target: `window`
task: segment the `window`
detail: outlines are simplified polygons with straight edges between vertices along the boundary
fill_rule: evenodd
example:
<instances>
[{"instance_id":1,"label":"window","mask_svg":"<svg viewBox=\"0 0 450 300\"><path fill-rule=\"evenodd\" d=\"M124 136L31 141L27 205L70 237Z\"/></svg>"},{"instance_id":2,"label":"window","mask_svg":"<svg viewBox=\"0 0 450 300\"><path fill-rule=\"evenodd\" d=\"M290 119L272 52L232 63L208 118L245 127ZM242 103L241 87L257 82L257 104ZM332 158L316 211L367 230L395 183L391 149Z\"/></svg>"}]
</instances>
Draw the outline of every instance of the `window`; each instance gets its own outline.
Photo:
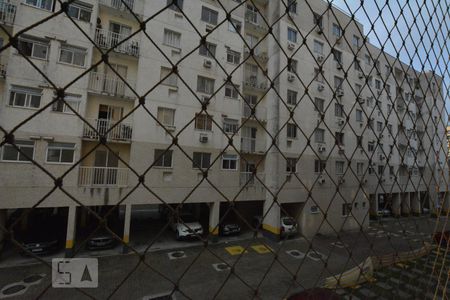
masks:
<instances>
[{"instance_id":1,"label":"window","mask_svg":"<svg viewBox=\"0 0 450 300\"><path fill-rule=\"evenodd\" d=\"M183 9L183 4L184 0L167 0L167 5L170 5L169 8L176 11L179 11Z\"/></svg>"},{"instance_id":2,"label":"window","mask_svg":"<svg viewBox=\"0 0 450 300\"><path fill-rule=\"evenodd\" d=\"M314 53L316 53L322 55L323 55L324 45L323 43L316 40L314 40Z\"/></svg>"},{"instance_id":3,"label":"window","mask_svg":"<svg viewBox=\"0 0 450 300\"><path fill-rule=\"evenodd\" d=\"M315 101L315 110L322 113L324 112L324 106L325 100L320 98L315 98L314 103Z\"/></svg>"},{"instance_id":4,"label":"window","mask_svg":"<svg viewBox=\"0 0 450 300\"><path fill-rule=\"evenodd\" d=\"M373 152L375 147L374 142L368 142L368 152Z\"/></svg>"},{"instance_id":5,"label":"window","mask_svg":"<svg viewBox=\"0 0 450 300\"><path fill-rule=\"evenodd\" d=\"M54 102L52 106L52 111L57 112L67 113L70 114L74 114L74 112L68 107L70 106L74 111L78 112L81 99L81 95L66 95L64 99L64 101L60 100L59 99Z\"/></svg>"},{"instance_id":6,"label":"window","mask_svg":"<svg viewBox=\"0 0 450 300\"><path fill-rule=\"evenodd\" d=\"M290 105L296 105L297 101L297 97L298 93L296 91L288 90L287 93L287 104Z\"/></svg>"},{"instance_id":7,"label":"window","mask_svg":"<svg viewBox=\"0 0 450 300\"><path fill-rule=\"evenodd\" d=\"M334 87L337 89L342 89L343 82L344 82L343 78L342 78L335 76L334 79Z\"/></svg>"},{"instance_id":8,"label":"window","mask_svg":"<svg viewBox=\"0 0 450 300\"><path fill-rule=\"evenodd\" d=\"M360 46L360 37L356 36L357 35L353 35L352 44L353 46L358 47Z\"/></svg>"},{"instance_id":9,"label":"window","mask_svg":"<svg viewBox=\"0 0 450 300\"><path fill-rule=\"evenodd\" d=\"M207 7L203 6L202 5L201 20L210 24L215 25L218 23L218 12Z\"/></svg>"},{"instance_id":10,"label":"window","mask_svg":"<svg viewBox=\"0 0 450 300\"><path fill-rule=\"evenodd\" d=\"M43 9L51 11L53 10L53 0L26 0L25 3L32 6Z\"/></svg>"},{"instance_id":11,"label":"window","mask_svg":"<svg viewBox=\"0 0 450 300\"><path fill-rule=\"evenodd\" d=\"M339 37L341 37L342 33L341 27L339 25L335 24L333 24L332 28L332 32L334 36Z\"/></svg>"},{"instance_id":12,"label":"window","mask_svg":"<svg viewBox=\"0 0 450 300\"><path fill-rule=\"evenodd\" d=\"M369 165L368 169L368 173L369 175L373 175L374 174L374 170L373 166Z\"/></svg>"},{"instance_id":13,"label":"window","mask_svg":"<svg viewBox=\"0 0 450 300\"><path fill-rule=\"evenodd\" d=\"M49 49L49 45L48 41L40 40L32 38L19 38L18 45L18 51L22 54L29 57L47 60L48 56Z\"/></svg>"},{"instance_id":14,"label":"window","mask_svg":"<svg viewBox=\"0 0 450 300\"><path fill-rule=\"evenodd\" d=\"M314 169L315 173L323 173L326 168L326 162L324 161L319 160L315 160Z\"/></svg>"},{"instance_id":15,"label":"window","mask_svg":"<svg viewBox=\"0 0 450 300\"><path fill-rule=\"evenodd\" d=\"M228 83L225 86L225 97L233 98L234 99L238 99L239 93L239 86Z\"/></svg>"},{"instance_id":16,"label":"window","mask_svg":"<svg viewBox=\"0 0 450 300\"><path fill-rule=\"evenodd\" d=\"M35 108L39 108L41 100L42 94L42 90L40 89L28 88L26 87L12 86L10 93L9 105L14 107Z\"/></svg>"},{"instance_id":17,"label":"window","mask_svg":"<svg viewBox=\"0 0 450 300\"><path fill-rule=\"evenodd\" d=\"M195 152L193 154L193 168L200 168L205 169L210 167L210 165L211 153Z\"/></svg>"},{"instance_id":18,"label":"window","mask_svg":"<svg viewBox=\"0 0 450 300\"><path fill-rule=\"evenodd\" d=\"M355 92L357 95L357 96L361 93L362 87L360 84L355 84Z\"/></svg>"},{"instance_id":19,"label":"window","mask_svg":"<svg viewBox=\"0 0 450 300\"><path fill-rule=\"evenodd\" d=\"M202 76L198 76L197 83L197 91L203 93L208 94L212 94L214 91L214 86L215 80L213 79L207 78Z\"/></svg>"},{"instance_id":20,"label":"window","mask_svg":"<svg viewBox=\"0 0 450 300\"><path fill-rule=\"evenodd\" d=\"M240 52L235 51L228 49L227 50L227 62L233 64L239 64L240 62Z\"/></svg>"},{"instance_id":21,"label":"window","mask_svg":"<svg viewBox=\"0 0 450 300\"><path fill-rule=\"evenodd\" d=\"M324 129L316 128L314 134L315 138L315 142L320 143L324 143L325 139L325 131Z\"/></svg>"},{"instance_id":22,"label":"window","mask_svg":"<svg viewBox=\"0 0 450 300\"><path fill-rule=\"evenodd\" d=\"M311 206L310 209L310 213L315 214L319 213L320 211L319 212L319 207L314 205L315 206Z\"/></svg>"},{"instance_id":23,"label":"window","mask_svg":"<svg viewBox=\"0 0 450 300\"><path fill-rule=\"evenodd\" d=\"M335 164L335 171L337 175L341 175L345 173L344 172L345 162L343 161L336 161Z\"/></svg>"},{"instance_id":24,"label":"window","mask_svg":"<svg viewBox=\"0 0 450 300\"><path fill-rule=\"evenodd\" d=\"M382 130L383 125L382 122L377 121L377 131L379 132L383 131Z\"/></svg>"},{"instance_id":25,"label":"window","mask_svg":"<svg viewBox=\"0 0 450 300\"><path fill-rule=\"evenodd\" d=\"M392 127L393 129L392 124L388 124L387 127L389 134L392 134Z\"/></svg>"},{"instance_id":26,"label":"window","mask_svg":"<svg viewBox=\"0 0 450 300\"><path fill-rule=\"evenodd\" d=\"M232 32L239 33L241 32L242 24L241 22L235 19L231 18L231 21L229 21L228 26L228 30Z\"/></svg>"},{"instance_id":27,"label":"window","mask_svg":"<svg viewBox=\"0 0 450 300\"><path fill-rule=\"evenodd\" d=\"M336 145L343 146L344 144L344 133L340 132L337 132L335 133Z\"/></svg>"},{"instance_id":28,"label":"window","mask_svg":"<svg viewBox=\"0 0 450 300\"><path fill-rule=\"evenodd\" d=\"M239 123L238 120L228 118L224 118L223 121L223 129L225 133L229 134L233 134L238 132Z\"/></svg>"},{"instance_id":29,"label":"window","mask_svg":"<svg viewBox=\"0 0 450 300\"><path fill-rule=\"evenodd\" d=\"M164 43L165 45L177 48L181 48L181 33L176 32L168 29L164 29Z\"/></svg>"},{"instance_id":30,"label":"window","mask_svg":"<svg viewBox=\"0 0 450 300\"><path fill-rule=\"evenodd\" d=\"M342 205L342 216L344 216L345 217L350 215L352 210L352 204L350 203L345 203L343 204Z\"/></svg>"},{"instance_id":31,"label":"window","mask_svg":"<svg viewBox=\"0 0 450 300\"><path fill-rule=\"evenodd\" d=\"M287 158L286 161L286 172L289 173L295 173L297 172L296 167L297 163L297 159L295 158Z\"/></svg>"},{"instance_id":32,"label":"window","mask_svg":"<svg viewBox=\"0 0 450 300\"><path fill-rule=\"evenodd\" d=\"M237 163L238 159L237 155L228 154L224 154L222 157L222 169L227 170L237 170Z\"/></svg>"},{"instance_id":33,"label":"window","mask_svg":"<svg viewBox=\"0 0 450 300\"><path fill-rule=\"evenodd\" d=\"M379 90L381 89L381 81L377 79L375 81L375 88Z\"/></svg>"},{"instance_id":34,"label":"window","mask_svg":"<svg viewBox=\"0 0 450 300\"><path fill-rule=\"evenodd\" d=\"M212 129L212 117L208 115L204 114L196 114L195 121L195 129L209 131L213 130Z\"/></svg>"},{"instance_id":35,"label":"window","mask_svg":"<svg viewBox=\"0 0 450 300\"><path fill-rule=\"evenodd\" d=\"M162 83L162 84L175 87L177 86L177 82L178 78L176 74L174 73L172 73L172 69L170 68L165 67L161 67L160 74L160 80L163 80ZM162 79L166 78L165 80Z\"/></svg>"},{"instance_id":36,"label":"window","mask_svg":"<svg viewBox=\"0 0 450 300\"><path fill-rule=\"evenodd\" d=\"M287 31L287 35L288 41L295 43L297 42L297 31L292 28L288 27Z\"/></svg>"},{"instance_id":37,"label":"window","mask_svg":"<svg viewBox=\"0 0 450 300\"><path fill-rule=\"evenodd\" d=\"M199 49L199 53L200 55L212 58L215 57L216 51L216 45L208 42L205 44L207 45L203 44L201 45Z\"/></svg>"},{"instance_id":38,"label":"window","mask_svg":"<svg viewBox=\"0 0 450 300\"><path fill-rule=\"evenodd\" d=\"M75 147L76 143L66 143L50 142L52 143L48 143L47 152L46 162L55 163L73 163L74 159Z\"/></svg>"},{"instance_id":39,"label":"window","mask_svg":"<svg viewBox=\"0 0 450 300\"><path fill-rule=\"evenodd\" d=\"M342 104L336 103L335 104L335 116L338 117L344 117L343 110L344 109Z\"/></svg>"},{"instance_id":40,"label":"window","mask_svg":"<svg viewBox=\"0 0 450 300\"><path fill-rule=\"evenodd\" d=\"M363 175L364 171L364 163L360 162L358 162L357 165L357 175L359 175L359 176Z\"/></svg>"},{"instance_id":41,"label":"window","mask_svg":"<svg viewBox=\"0 0 450 300\"><path fill-rule=\"evenodd\" d=\"M287 126L287 137L293 139L295 139L297 136L297 128L295 124L288 123Z\"/></svg>"},{"instance_id":42,"label":"window","mask_svg":"<svg viewBox=\"0 0 450 300\"><path fill-rule=\"evenodd\" d=\"M171 168L172 166L172 157L173 151L171 150L154 149L154 166L167 168Z\"/></svg>"},{"instance_id":43,"label":"window","mask_svg":"<svg viewBox=\"0 0 450 300\"><path fill-rule=\"evenodd\" d=\"M69 64L83 67L85 65L86 49L76 47L68 45L62 45L60 49L60 53L59 62L61 62Z\"/></svg>"},{"instance_id":44,"label":"window","mask_svg":"<svg viewBox=\"0 0 450 300\"><path fill-rule=\"evenodd\" d=\"M358 135L356 136L357 140L357 147L362 147L363 143L363 136L358 136Z\"/></svg>"},{"instance_id":45,"label":"window","mask_svg":"<svg viewBox=\"0 0 450 300\"><path fill-rule=\"evenodd\" d=\"M379 176L383 176L384 170L384 166L383 165L379 165L378 168L378 174Z\"/></svg>"},{"instance_id":46,"label":"window","mask_svg":"<svg viewBox=\"0 0 450 300\"><path fill-rule=\"evenodd\" d=\"M157 119L162 125L169 126L174 126L174 123L175 109L168 108L162 107L158 107L157 114Z\"/></svg>"},{"instance_id":47,"label":"window","mask_svg":"<svg viewBox=\"0 0 450 300\"><path fill-rule=\"evenodd\" d=\"M364 57L365 62L367 65L371 65L371 59L370 55L366 54Z\"/></svg>"},{"instance_id":48,"label":"window","mask_svg":"<svg viewBox=\"0 0 450 300\"><path fill-rule=\"evenodd\" d=\"M363 111L359 109L356 109L356 121L359 122L363 122Z\"/></svg>"},{"instance_id":49,"label":"window","mask_svg":"<svg viewBox=\"0 0 450 300\"><path fill-rule=\"evenodd\" d=\"M320 15L316 13L313 13L313 19L314 25L315 25L322 29L323 27L323 17Z\"/></svg>"},{"instance_id":50,"label":"window","mask_svg":"<svg viewBox=\"0 0 450 300\"><path fill-rule=\"evenodd\" d=\"M297 60L291 59L290 58L290 63L288 65L288 69L287 67L288 72L297 73L297 67L298 63Z\"/></svg>"},{"instance_id":51,"label":"window","mask_svg":"<svg viewBox=\"0 0 450 300\"><path fill-rule=\"evenodd\" d=\"M2 161L29 161L29 159L25 156L27 156L32 159L34 156L34 141L17 140L16 139L15 144L24 154L23 154L16 150L12 145L6 144L1 148L0 147L1 153L1 157Z\"/></svg>"},{"instance_id":52,"label":"window","mask_svg":"<svg viewBox=\"0 0 450 300\"><path fill-rule=\"evenodd\" d=\"M355 59L354 62L354 69L359 72L362 71L361 66L361 64L359 60L357 59Z\"/></svg>"},{"instance_id":53,"label":"window","mask_svg":"<svg viewBox=\"0 0 450 300\"><path fill-rule=\"evenodd\" d=\"M324 82L324 79L323 72L322 72L317 68L315 68L314 71L315 76L315 80L322 83Z\"/></svg>"},{"instance_id":54,"label":"window","mask_svg":"<svg viewBox=\"0 0 450 300\"><path fill-rule=\"evenodd\" d=\"M395 171L394 166L389 166L389 173L392 177L393 176L395 175Z\"/></svg>"},{"instance_id":55,"label":"window","mask_svg":"<svg viewBox=\"0 0 450 300\"><path fill-rule=\"evenodd\" d=\"M335 49L332 49L332 52L334 61L338 62L338 63L342 64L342 52Z\"/></svg>"},{"instance_id":56,"label":"window","mask_svg":"<svg viewBox=\"0 0 450 300\"><path fill-rule=\"evenodd\" d=\"M373 76L369 76L367 80L367 83L369 87L372 87L373 83Z\"/></svg>"},{"instance_id":57,"label":"window","mask_svg":"<svg viewBox=\"0 0 450 300\"><path fill-rule=\"evenodd\" d=\"M295 0L288 0L287 4L289 12L292 13L297 13L297 1Z\"/></svg>"},{"instance_id":58,"label":"window","mask_svg":"<svg viewBox=\"0 0 450 300\"><path fill-rule=\"evenodd\" d=\"M90 22L91 18L92 10L92 6L88 4L78 1L74 1L73 3L69 4L67 14L70 17L81 21Z\"/></svg>"}]
</instances>

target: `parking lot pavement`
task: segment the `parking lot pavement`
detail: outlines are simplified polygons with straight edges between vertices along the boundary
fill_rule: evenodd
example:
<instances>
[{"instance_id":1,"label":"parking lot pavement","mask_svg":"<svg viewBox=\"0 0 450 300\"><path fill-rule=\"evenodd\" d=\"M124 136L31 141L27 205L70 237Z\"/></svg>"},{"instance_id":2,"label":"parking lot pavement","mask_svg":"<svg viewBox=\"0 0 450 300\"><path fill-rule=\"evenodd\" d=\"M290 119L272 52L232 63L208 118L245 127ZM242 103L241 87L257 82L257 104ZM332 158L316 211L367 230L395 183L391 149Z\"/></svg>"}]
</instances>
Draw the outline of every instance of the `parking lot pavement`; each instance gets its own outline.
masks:
<instances>
[{"instance_id":1,"label":"parking lot pavement","mask_svg":"<svg viewBox=\"0 0 450 300\"><path fill-rule=\"evenodd\" d=\"M223 243L209 244L207 248L192 242L188 247L153 251L147 254L144 262L140 262L139 258L133 254L99 257L99 288L83 290L88 294L100 299L104 299L114 292L113 299L141 299L145 296L170 291L176 286L179 288L177 299L191 298L196 299L228 299L232 298L243 299L252 299L257 289L259 299L280 299L288 294L319 285L325 277L341 273L357 265L368 256L392 253L394 249L402 251L421 246L422 241L429 241L428 232L414 232L422 239L415 244L408 239L389 237L388 233L398 231L395 220L388 221L380 227L375 223L365 232L343 233L340 239L328 236L317 236L311 240L299 238L276 242L263 238L230 239ZM47 275L40 284L30 286L23 298L34 298L46 289L51 282L51 274L49 268L41 264L25 266L5 267L0 272L0 287L19 281L30 275L43 273ZM57 289L49 288L45 293L45 299L81 299L88 298L75 289ZM370 292L373 287L368 285L368 291L363 290L357 297L363 299L373 296ZM428 222L426 219L419 222Z\"/></svg>"}]
</instances>

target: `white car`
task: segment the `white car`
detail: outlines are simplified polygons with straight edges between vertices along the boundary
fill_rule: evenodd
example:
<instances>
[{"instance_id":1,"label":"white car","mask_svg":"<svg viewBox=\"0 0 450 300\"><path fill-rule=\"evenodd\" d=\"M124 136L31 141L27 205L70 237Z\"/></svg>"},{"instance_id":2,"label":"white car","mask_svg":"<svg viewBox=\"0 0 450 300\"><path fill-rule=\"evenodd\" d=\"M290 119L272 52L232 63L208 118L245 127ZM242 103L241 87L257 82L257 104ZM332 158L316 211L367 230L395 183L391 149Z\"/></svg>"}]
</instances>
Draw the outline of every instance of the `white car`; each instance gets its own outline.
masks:
<instances>
[{"instance_id":1,"label":"white car","mask_svg":"<svg viewBox=\"0 0 450 300\"><path fill-rule=\"evenodd\" d=\"M281 235L282 237L286 237L290 236L295 235L299 232L298 231L297 223L294 218L290 217L281 217Z\"/></svg>"},{"instance_id":2,"label":"white car","mask_svg":"<svg viewBox=\"0 0 450 300\"><path fill-rule=\"evenodd\" d=\"M174 216L171 221L171 228L175 231L177 240L185 239L190 238L200 238L203 234L203 227L191 214L187 213L183 213L177 216L179 217Z\"/></svg>"}]
</instances>

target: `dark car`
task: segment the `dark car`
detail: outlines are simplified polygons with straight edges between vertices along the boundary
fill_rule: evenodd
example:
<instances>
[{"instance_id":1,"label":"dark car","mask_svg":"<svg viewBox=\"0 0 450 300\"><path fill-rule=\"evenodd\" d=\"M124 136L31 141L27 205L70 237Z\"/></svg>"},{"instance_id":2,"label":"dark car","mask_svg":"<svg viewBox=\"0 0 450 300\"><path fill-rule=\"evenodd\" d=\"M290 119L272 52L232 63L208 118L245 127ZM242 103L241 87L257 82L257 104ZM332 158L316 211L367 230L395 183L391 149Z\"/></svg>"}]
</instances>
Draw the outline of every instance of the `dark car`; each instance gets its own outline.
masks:
<instances>
[{"instance_id":1,"label":"dark car","mask_svg":"<svg viewBox=\"0 0 450 300\"><path fill-rule=\"evenodd\" d=\"M112 234L112 233L106 230L98 230L94 235L89 238L86 245L87 249L92 250L102 250L111 249L115 247L117 243L117 241Z\"/></svg>"},{"instance_id":2,"label":"dark car","mask_svg":"<svg viewBox=\"0 0 450 300\"><path fill-rule=\"evenodd\" d=\"M219 234L222 236L227 236L236 235L240 234L241 230L240 226L237 223L233 222L226 222L222 224L220 224L219 229Z\"/></svg>"}]
</instances>

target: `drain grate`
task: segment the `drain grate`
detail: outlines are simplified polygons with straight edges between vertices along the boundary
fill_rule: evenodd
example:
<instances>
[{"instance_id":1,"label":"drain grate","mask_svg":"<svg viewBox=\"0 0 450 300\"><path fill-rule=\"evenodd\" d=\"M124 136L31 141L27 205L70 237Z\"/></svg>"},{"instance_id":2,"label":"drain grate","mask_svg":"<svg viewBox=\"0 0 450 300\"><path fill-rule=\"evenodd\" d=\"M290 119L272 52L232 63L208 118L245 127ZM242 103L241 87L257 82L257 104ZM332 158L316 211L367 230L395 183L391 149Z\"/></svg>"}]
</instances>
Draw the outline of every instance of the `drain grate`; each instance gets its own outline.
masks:
<instances>
[{"instance_id":1,"label":"drain grate","mask_svg":"<svg viewBox=\"0 0 450 300\"><path fill-rule=\"evenodd\" d=\"M177 259L186 258L187 256L185 252L183 251L173 251L175 252L170 252L167 254L169 258L170 259L172 260Z\"/></svg>"},{"instance_id":2,"label":"drain grate","mask_svg":"<svg viewBox=\"0 0 450 300\"><path fill-rule=\"evenodd\" d=\"M228 264L224 263L215 263L217 264L212 264L213 268L217 271L220 272L225 271L230 269L230 266Z\"/></svg>"},{"instance_id":3,"label":"drain grate","mask_svg":"<svg viewBox=\"0 0 450 300\"><path fill-rule=\"evenodd\" d=\"M297 259L301 259L305 257L305 253L298 250L288 250L290 251L286 251L286 253L293 257Z\"/></svg>"},{"instance_id":4,"label":"drain grate","mask_svg":"<svg viewBox=\"0 0 450 300\"><path fill-rule=\"evenodd\" d=\"M318 261L322 259L322 260L326 260L326 256L323 254L317 251L310 251L312 252L308 252L307 256L311 259L315 261Z\"/></svg>"},{"instance_id":5,"label":"drain grate","mask_svg":"<svg viewBox=\"0 0 450 300\"><path fill-rule=\"evenodd\" d=\"M4 288L1 292L2 295L8 296L18 294L22 294L27 288L28 287L22 284L15 284Z\"/></svg>"}]
</instances>

